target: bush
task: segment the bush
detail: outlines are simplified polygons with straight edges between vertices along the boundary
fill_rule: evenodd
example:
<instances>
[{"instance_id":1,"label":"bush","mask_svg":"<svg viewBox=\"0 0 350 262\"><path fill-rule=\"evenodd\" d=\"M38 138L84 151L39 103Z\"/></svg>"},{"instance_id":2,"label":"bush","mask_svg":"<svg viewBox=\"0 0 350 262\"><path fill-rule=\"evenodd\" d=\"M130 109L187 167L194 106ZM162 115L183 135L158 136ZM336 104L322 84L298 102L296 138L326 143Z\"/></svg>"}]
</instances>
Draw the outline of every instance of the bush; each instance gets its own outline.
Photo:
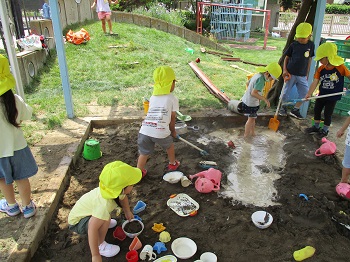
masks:
<instances>
[{"instance_id":1,"label":"bush","mask_svg":"<svg viewBox=\"0 0 350 262\"><path fill-rule=\"evenodd\" d=\"M328 14L350 14L350 5L346 5L332 4L327 4L326 6L325 13Z\"/></svg>"}]
</instances>

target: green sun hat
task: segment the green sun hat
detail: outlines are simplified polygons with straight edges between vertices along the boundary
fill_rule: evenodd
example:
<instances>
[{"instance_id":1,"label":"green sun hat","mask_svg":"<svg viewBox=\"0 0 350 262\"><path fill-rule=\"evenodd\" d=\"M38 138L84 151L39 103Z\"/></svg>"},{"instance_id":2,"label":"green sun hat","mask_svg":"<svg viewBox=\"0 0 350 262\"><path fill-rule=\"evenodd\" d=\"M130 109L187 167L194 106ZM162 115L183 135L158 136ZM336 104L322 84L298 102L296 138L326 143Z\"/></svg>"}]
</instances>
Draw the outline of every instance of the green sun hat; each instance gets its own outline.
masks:
<instances>
[{"instance_id":1,"label":"green sun hat","mask_svg":"<svg viewBox=\"0 0 350 262\"><path fill-rule=\"evenodd\" d=\"M271 75L274 80L278 80L278 79L282 73L282 69L280 65L276 62L272 62L265 67L257 67L257 71L261 73L267 72Z\"/></svg>"},{"instance_id":2,"label":"green sun hat","mask_svg":"<svg viewBox=\"0 0 350 262\"><path fill-rule=\"evenodd\" d=\"M0 55L0 96L2 95L11 89L14 88L16 83L14 78L10 71L9 62L8 64L8 59L2 55Z\"/></svg>"},{"instance_id":3,"label":"green sun hat","mask_svg":"<svg viewBox=\"0 0 350 262\"><path fill-rule=\"evenodd\" d=\"M304 23L300 23L297 27L296 30L295 38L306 38L310 36L312 32L312 25L309 23L303 22Z\"/></svg>"},{"instance_id":4,"label":"green sun hat","mask_svg":"<svg viewBox=\"0 0 350 262\"><path fill-rule=\"evenodd\" d=\"M160 66L154 70L153 76L154 80L154 84L153 95L157 96L158 95L165 95L170 93L170 91L172 84L175 79L175 74L172 68L168 66Z\"/></svg>"},{"instance_id":5,"label":"green sun hat","mask_svg":"<svg viewBox=\"0 0 350 262\"><path fill-rule=\"evenodd\" d=\"M344 59L341 57L337 55L337 45L331 42L327 42L322 44L317 48L316 53L314 60L317 61L325 57L327 57L329 61L330 64L334 66L338 66L342 64L344 64Z\"/></svg>"}]
</instances>

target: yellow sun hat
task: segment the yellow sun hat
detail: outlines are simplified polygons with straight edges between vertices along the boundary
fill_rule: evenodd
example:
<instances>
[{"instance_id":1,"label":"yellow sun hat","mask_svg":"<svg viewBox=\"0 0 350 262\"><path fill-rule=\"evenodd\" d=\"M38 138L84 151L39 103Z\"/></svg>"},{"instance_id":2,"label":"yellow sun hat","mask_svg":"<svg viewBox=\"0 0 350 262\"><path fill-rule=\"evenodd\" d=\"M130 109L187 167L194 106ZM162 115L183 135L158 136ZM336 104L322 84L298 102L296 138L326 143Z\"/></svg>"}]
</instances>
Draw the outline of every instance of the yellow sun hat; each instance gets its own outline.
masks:
<instances>
[{"instance_id":1,"label":"yellow sun hat","mask_svg":"<svg viewBox=\"0 0 350 262\"><path fill-rule=\"evenodd\" d=\"M172 68L168 66L160 66L154 70L153 76L155 84L154 83L153 95L157 96L158 95L165 95L170 93L170 91L172 84L175 79L175 74Z\"/></svg>"},{"instance_id":2,"label":"yellow sun hat","mask_svg":"<svg viewBox=\"0 0 350 262\"><path fill-rule=\"evenodd\" d=\"M257 67L257 71L261 73L263 73L267 71L272 77L275 80L277 80L280 76L282 73L282 69L280 65L276 62L272 62L265 67Z\"/></svg>"},{"instance_id":3,"label":"yellow sun hat","mask_svg":"<svg viewBox=\"0 0 350 262\"><path fill-rule=\"evenodd\" d=\"M121 161L115 161L106 165L103 169L99 177L99 186L102 197L106 199L114 199L118 197L122 192L125 187L133 185L139 182L142 177L142 173L140 169L131 166Z\"/></svg>"},{"instance_id":4,"label":"yellow sun hat","mask_svg":"<svg viewBox=\"0 0 350 262\"><path fill-rule=\"evenodd\" d=\"M2 95L9 90L15 87L16 81L15 83L15 79L13 76L10 71L8 60L7 58L2 55L0 55L0 96Z\"/></svg>"},{"instance_id":5,"label":"yellow sun hat","mask_svg":"<svg viewBox=\"0 0 350 262\"><path fill-rule=\"evenodd\" d=\"M316 51L316 55L314 59L316 61L317 61L325 57L327 57L329 61L330 64L334 66L338 66L342 64L344 64L344 59L341 57L337 55L337 45L331 42L325 42L318 47Z\"/></svg>"},{"instance_id":6,"label":"yellow sun hat","mask_svg":"<svg viewBox=\"0 0 350 262\"><path fill-rule=\"evenodd\" d=\"M296 30L295 38L306 38L310 36L312 32L312 25L309 23L303 22L304 23L300 23L297 27Z\"/></svg>"}]
</instances>

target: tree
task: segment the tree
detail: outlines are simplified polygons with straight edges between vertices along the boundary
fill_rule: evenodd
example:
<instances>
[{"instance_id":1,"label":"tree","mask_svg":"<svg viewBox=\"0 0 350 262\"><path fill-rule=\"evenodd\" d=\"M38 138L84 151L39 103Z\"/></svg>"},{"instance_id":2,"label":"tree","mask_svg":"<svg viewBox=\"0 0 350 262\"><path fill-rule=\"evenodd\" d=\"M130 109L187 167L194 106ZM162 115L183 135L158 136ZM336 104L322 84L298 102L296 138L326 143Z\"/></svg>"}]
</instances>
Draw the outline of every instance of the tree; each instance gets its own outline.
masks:
<instances>
[{"instance_id":1,"label":"tree","mask_svg":"<svg viewBox=\"0 0 350 262\"><path fill-rule=\"evenodd\" d=\"M283 64L285 56L284 53L287 49L294 39L296 28L299 24L303 22L307 22L313 25L316 12L317 0L303 0L302 3L301 7L295 22L289 34L285 47L284 47L282 55L278 62L281 66L283 69ZM280 95L283 84L283 80L282 75L279 79L279 81L275 81L274 85L273 85L268 94L267 97L272 105L277 105Z\"/></svg>"}]
</instances>

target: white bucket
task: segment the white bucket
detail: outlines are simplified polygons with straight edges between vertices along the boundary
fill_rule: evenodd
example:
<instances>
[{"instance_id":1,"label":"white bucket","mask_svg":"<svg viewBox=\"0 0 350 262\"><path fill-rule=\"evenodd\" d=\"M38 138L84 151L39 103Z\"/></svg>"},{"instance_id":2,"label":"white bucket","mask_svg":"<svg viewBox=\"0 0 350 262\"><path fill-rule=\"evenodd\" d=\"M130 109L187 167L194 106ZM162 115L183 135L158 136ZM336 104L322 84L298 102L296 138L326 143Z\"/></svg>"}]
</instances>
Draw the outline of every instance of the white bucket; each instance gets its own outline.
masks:
<instances>
[{"instance_id":1,"label":"white bucket","mask_svg":"<svg viewBox=\"0 0 350 262\"><path fill-rule=\"evenodd\" d=\"M242 101L238 100L230 100L228 104L228 109L233 112L240 114L242 114L241 105Z\"/></svg>"}]
</instances>

